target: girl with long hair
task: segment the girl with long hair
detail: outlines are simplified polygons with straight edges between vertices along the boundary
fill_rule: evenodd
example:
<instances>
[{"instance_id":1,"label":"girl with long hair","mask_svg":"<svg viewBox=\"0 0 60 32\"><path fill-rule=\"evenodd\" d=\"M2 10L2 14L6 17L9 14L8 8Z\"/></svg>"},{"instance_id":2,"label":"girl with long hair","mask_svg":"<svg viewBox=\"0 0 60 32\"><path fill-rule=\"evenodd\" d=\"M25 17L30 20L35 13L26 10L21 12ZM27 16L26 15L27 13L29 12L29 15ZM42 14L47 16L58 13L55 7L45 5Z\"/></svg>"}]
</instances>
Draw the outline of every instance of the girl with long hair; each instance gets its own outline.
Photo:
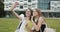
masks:
<instances>
[{"instance_id":1,"label":"girl with long hair","mask_svg":"<svg viewBox=\"0 0 60 32\"><path fill-rule=\"evenodd\" d=\"M14 32L29 32L27 30L31 31L29 30L32 28L28 27L31 25L29 24L31 21L30 22L32 13L31 11L32 11L30 8L26 9L25 14L25 18L23 14L19 15L14 11L14 9L18 3L19 2L15 2L11 8L10 9L10 10L13 14L14 15L16 16L19 21L20 19L20 22L18 26L16 31Z\"/></svg>"},{"instance_id":2,"label":"girl with long hair","mask_svg":"<svg viewBox=\"0 0 60 32\"><path fill-rule=\"evenodd\" d=\"M31 19L31 20L33 24L33 29L32 27L33 32L44 32L44 30L46 26L45 24L46 24L45 20L40 10L38 9L33 9L33 15Z\"/></svg>"}]
</instances>

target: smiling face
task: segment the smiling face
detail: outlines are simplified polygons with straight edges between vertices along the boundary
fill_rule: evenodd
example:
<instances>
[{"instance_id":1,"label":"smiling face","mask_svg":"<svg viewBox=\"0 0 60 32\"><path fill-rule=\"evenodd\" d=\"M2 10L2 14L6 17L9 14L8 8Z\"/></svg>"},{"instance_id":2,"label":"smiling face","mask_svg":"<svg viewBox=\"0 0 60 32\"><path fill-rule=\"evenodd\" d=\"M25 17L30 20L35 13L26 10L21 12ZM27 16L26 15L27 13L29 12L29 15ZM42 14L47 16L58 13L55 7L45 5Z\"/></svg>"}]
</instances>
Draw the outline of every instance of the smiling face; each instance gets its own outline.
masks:
<instances>
[{"instance_id":1,"label":"smiling face","mask_svg":"<svg viewBox=\"0 0 60 32\"><path fill-rule=\"evenodd\" d=\"M38 16L38 12L34 9L33 10L33 16Z\"/></svg>"},{"instance_id":2,"label":"smiling face","mask_svg":"<svg viewBox=\"0 0 60 32\"><path fill-rule=\"evenodd\" d=\"M26 17L30 17L31 16L31 12L28 8L27 11L25 13Z\"/></svg>"},{"instance_id":3,"label":"smiling face","mask_svg":"<svg viewBox=\"0 0 60 32\"><path fill-rule=\"evenodd\" d=\"M42 14L40 10L38 9L33 9L33 16L38 16L38 17L42 16Z\"/></svg>"}]
</instances>

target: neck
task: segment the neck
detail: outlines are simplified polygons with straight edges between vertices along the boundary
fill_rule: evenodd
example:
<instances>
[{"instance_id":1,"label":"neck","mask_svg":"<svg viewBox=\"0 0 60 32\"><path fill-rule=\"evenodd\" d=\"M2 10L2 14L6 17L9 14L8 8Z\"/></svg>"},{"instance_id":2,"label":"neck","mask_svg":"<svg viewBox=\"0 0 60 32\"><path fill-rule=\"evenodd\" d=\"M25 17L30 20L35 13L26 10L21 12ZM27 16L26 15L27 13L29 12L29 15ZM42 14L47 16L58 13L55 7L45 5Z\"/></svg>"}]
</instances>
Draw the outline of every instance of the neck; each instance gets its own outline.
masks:
<instances>
[{"instance_id":1,"label":"neck","mask_svg":"<svg viewBox=\"0 0 60 32\"><path fill-rule=\"evenodd\" d=\"M31 19L29 18L31 17L26 17L27 20Z\"/></svg>"},{"instance_id":2,"label":"neck","mask_svg":"<svg viewBox=\"0 0 60 32\"><path fill-rule=\"evenodd\" d=\"M39 16L36 16L36 18L39 18Z\"/></svg>"}]
</instances>

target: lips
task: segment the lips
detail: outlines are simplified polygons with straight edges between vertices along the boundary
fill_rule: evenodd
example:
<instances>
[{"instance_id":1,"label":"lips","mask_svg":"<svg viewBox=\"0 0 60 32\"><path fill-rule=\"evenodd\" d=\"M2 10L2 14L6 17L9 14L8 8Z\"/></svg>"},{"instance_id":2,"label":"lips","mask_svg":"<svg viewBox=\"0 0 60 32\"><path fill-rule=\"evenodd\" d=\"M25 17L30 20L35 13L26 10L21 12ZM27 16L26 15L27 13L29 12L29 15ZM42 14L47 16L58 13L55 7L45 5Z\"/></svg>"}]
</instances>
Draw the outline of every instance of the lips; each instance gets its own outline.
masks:
<instances>
[{"instance_id":1,"label":"lips","mask_svg":"<svg viewBox=\"0 0 60 32\"><path fill-rule=\"evenodd\" d=\"M29 15L29 13L26 14Z\"/></svg>"},{"instance_id":2,"label":"lips","mask_svg":"<svg viewBox=\"0 0 60 32\"><path fill-rule=\"evenodd\" d=\"M30 13L25 13L28 14Z\"/></svg>"}]
</instances>

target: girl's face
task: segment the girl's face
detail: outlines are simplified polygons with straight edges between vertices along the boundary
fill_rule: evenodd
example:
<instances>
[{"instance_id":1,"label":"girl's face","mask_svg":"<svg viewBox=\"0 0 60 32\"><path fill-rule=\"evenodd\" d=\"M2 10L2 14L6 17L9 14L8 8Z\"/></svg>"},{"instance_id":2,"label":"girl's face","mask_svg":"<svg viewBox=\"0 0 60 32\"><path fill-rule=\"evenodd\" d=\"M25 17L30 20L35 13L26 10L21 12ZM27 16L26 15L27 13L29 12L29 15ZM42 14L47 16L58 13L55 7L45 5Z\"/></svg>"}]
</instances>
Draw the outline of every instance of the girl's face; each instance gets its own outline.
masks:
<instances>
[{"instance_id":1,"label":"girl's face","mask_svg":"<svg viewBox=\"0 0 60 32\"><path fill-rule=\"evenodd\" d=\"M30 17L31 15L31 11L28 9L25 14L27 16L25 17Z\"/></svg>"},{"instance_id":2,"label":"girl's face","mask_svg":"<svg viewBox=\"0 0 60 32\"><path fill-rule=\"evenodd\" d=\"M33 12L33 16L38 16L38 13L34 8Z\"/></svg>"}]
</instances>

